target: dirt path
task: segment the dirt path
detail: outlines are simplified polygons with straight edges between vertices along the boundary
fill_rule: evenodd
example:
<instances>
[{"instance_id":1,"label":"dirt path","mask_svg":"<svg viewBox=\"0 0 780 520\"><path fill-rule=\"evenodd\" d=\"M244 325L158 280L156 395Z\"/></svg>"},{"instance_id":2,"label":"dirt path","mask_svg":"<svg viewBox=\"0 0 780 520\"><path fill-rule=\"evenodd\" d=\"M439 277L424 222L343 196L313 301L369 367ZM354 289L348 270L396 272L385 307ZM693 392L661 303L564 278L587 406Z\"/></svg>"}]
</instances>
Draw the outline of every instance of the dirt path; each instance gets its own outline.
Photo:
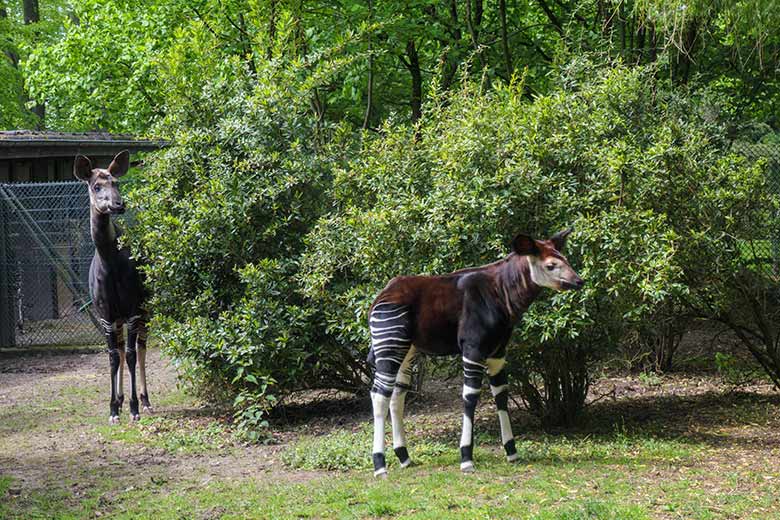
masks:
<instances>
[{"instance_id":1,"label":"dirt path","mask_svg":"<svg viewBox=\"0 0 780 520\"><path fill-rule=\"evenodd\" d=\"M154 430L163 426L166 432L183 435L220 420L177 389L174 371L161 357L158 350L150 350L148 357L149 385L157 422L151 425L128 425L127 394L120 427L112 429L107 425L108 365L105 353L81 353L61 355L26 356L0 360L0 476L9 476L15 479L9 493L21 500L42 490L58 489L77 501L89 490L111 483L106 489L109 498L112 489L123 491L130 487L167 484L178 481L207 482L213 479L224 481L249 478L264 479L272 469L274 481L286 478L297 480L316 477L316 473L286 472L278 460L279 446L236 446L227 434L216 447L210 445L202 450L195 444L190 451L155 445ZM125 442L126 438L134 439L134 426L150 436L151 442Z\"/></svg>"}]
</instances>

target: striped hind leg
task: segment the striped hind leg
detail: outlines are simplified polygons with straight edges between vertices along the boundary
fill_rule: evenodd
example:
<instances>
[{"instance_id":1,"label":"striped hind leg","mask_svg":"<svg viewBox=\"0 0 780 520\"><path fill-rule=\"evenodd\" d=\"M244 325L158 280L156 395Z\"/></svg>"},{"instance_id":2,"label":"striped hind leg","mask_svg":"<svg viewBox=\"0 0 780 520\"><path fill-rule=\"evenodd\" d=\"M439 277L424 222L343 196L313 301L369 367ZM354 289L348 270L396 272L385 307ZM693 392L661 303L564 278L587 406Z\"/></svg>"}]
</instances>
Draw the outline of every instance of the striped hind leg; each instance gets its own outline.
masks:
<instances>
[{"instance_id":1,"label":"striped hind leg","mask_svg":"<svg viewBox=\"0 0 780 520\"><path fill-rule=\"evenodd\" d=\"M391 303L377 303L372 310L369 321L372 340L372 346L376 367L371 393L374 423L373 456L374 472L375 476L384 476L387 472L384 452L385 438L385 423L399 370L411 346L408 307Z\"/></svg>"},{"instance_id":2,"label":"striped hind leg","mask_svg":"<svg viewBox=\"0 0 780 520\"><path fill-rule=\"evenodd\" d=\"M406 468L412 464L407 450L403 420L406 395L411 386L412 367L417 354L415 347L411 346L401 364L396 380L392 396L390 400L390 411L393 434L393 442L394 452L398 458L402 468Z\"/></svg>"}]
</instances>

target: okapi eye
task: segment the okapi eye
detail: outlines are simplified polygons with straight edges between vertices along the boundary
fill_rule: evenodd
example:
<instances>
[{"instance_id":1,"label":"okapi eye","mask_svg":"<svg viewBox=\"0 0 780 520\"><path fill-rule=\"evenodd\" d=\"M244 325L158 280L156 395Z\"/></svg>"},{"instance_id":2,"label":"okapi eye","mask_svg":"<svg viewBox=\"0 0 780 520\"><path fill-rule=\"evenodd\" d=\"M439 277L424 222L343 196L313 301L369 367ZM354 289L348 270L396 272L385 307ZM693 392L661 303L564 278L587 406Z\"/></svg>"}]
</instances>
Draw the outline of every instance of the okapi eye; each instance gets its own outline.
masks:
<instances>
[{"instance_id":1,"label":"okapi eye","mask_svg":"<svg viewBox=\"0 0 780 520\"><path fill-rule=\"evenodd\" d=\"M554 264L548 264L545 266L548 271L553 271L556 267L556 265Z\"/></svg>"}]
</instances>

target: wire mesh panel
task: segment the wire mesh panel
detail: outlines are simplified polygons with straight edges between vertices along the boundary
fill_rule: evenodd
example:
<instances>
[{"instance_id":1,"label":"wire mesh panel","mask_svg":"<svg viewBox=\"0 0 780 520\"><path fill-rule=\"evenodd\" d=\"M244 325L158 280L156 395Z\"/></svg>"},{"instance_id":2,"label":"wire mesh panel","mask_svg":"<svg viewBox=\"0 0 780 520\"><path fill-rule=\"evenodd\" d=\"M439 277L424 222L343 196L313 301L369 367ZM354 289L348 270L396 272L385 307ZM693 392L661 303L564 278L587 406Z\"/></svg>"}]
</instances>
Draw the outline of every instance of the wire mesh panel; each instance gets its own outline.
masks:
<instances>
[{"instance_id":1,"label":"wire mesh panel","mask_svg":"<svg viewBox=\"0 0 780 520\"><path fill-rule=\"evenodd\" d=\"M88 273L94 250L89 231L89 199L85 184L78 182L57 182L53 183L30 183L0 184L0 347L16 346L97 344L103 342L90 312L88 290Z\"/></svg>"},{"instance_id":2,"label":"wire mesh panel","mask_svg":"<svg viewBox=\"0 0 780 520\"><path fill-rule=\"evenodd\" d=\"M780 215L770 215L768 229L765 223L756 223L754 236L745 238L743 255L751 259L757 266L771 269L775 275L780 274L780 229L771 223L780 223ZM767 187L772 193L780 195L780 142L772 143L755 143L743 141L737 141L731 146L734 152L745 157L750 161L761 165L767 180Z\"/></svg>"}]
</instances>

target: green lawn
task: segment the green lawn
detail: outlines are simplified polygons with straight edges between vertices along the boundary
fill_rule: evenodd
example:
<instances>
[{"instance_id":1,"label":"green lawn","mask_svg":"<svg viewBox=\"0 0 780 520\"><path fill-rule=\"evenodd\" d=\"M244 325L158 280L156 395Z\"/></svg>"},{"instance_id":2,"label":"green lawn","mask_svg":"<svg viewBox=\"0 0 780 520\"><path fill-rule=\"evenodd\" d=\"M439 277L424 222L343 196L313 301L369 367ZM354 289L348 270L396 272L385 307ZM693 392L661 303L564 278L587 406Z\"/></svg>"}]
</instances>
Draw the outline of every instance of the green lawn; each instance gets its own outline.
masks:
<instances>
[{"instance_id":1,"label":"green lawn","mask_svg":"<svg viewBox=\"0 0 780 520\"><path fill-rule=\"evenodd\" d=\"M412 405L409 423L409 449L417 465L401 471L388 449L389 479L374 479L370 466L371 429L366 408L345 407L334 417L301 418L274 432L278 443L269 446L245 445L233 435L225 421L182 393L156 352L151 369L156 376L154 400L159 411L135 424L106 425L101 355L89 356L87 366L26 372L40 362L33 358L4 369L9 376L0 380L0 518L27 519L148 518L152 519L279 518L393 518L662 519L780 519L780 399L763 387L754 393L734 393L709 379L632 380L633 393L612 403L601 403L594 413L595 422L576 434L554 435L538 431L520 411L516 411L519 463L506 463L500 450L495 416L488 398L478 412L476 474L462 475L458 468L459 406L455 395L452 405L429 409L421 404Z\"/></svg>"}]
</instances>

